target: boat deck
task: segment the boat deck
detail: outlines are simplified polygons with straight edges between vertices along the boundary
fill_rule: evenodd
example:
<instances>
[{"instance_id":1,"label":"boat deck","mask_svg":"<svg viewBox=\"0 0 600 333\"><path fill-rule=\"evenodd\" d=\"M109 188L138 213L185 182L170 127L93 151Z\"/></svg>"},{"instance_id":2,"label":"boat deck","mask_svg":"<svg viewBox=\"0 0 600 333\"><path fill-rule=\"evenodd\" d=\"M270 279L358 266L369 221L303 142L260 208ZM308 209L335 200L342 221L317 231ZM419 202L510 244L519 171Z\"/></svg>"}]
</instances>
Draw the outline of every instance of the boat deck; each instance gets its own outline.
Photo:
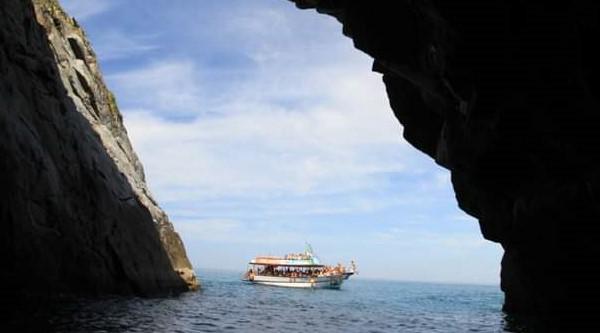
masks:
<instances>
[{"instance_id":1,"label":"boat deck","mask_svg":"<svg viewBox=\"0 0 600 333\"><path fill-rule=\"evenodd\" d=\"M339 289L344 280L348 278L344 275L310 277L294 277L276 276L256 275L245 278L244 280L250 283L274 286L300 288L308 288L331 289Z\"/></svg>"}]
</instances>

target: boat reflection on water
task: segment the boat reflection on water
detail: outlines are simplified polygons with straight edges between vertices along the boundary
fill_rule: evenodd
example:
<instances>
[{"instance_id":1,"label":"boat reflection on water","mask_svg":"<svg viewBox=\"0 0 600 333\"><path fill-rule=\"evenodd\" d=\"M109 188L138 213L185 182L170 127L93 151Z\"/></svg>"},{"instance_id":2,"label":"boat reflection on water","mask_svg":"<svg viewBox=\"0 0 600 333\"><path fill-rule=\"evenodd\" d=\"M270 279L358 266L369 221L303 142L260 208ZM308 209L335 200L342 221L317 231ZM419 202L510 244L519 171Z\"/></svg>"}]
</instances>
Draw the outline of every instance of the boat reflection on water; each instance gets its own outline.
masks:
<instances>
[{"instance_id":1,"label":"boat reflection on water","mask_svg":"<svg viewBox=\"0 0 600 333\"><path fill-rule=\"evenodd\" d=\"M282 257L274 256L257 256L249 262L249 267L241 279L250 283L273 286L299 288L316 288L339 289L344 281L357 272L354 261L351 262L351 267L347 268L340 264L336 266L331 266L322 264L319 259L315 256L309 244L303 253L293 254L288 254Z\"/></svg>"}]
</instances>

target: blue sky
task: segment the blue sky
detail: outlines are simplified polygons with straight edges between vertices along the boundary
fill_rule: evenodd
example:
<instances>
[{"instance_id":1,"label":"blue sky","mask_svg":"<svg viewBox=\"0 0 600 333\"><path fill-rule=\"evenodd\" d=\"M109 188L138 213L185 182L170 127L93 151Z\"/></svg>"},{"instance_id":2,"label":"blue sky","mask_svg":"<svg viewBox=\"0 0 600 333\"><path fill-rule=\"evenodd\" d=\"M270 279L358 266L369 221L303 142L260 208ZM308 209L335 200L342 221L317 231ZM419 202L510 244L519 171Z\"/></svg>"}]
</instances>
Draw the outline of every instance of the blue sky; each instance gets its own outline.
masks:
<instances>
[{"instance_id":1,"label":"blue sky","mask_svg":"<svg viewBox=\"0 0 600 333\"><path fill-rule=\"evenodd\" d=\"M402 129L391 113L380 75L371 72L371 59L353 48L351 40L342 36L338 21L311 11L300 11L286 0L127 0L62 0L63 7L81 23L96 50L106 81L117 97L131 140L144 165L151 190L183 238L190 258L197 268L244 269L249 258L257 254L279 254L302 251L307 240L324 261L334 263L355 260L363 277L408 280L498 284L501 246L482 240L476 221L458 210L447 172L408 144L401 137Z\"/></svg>"}]
</instances>

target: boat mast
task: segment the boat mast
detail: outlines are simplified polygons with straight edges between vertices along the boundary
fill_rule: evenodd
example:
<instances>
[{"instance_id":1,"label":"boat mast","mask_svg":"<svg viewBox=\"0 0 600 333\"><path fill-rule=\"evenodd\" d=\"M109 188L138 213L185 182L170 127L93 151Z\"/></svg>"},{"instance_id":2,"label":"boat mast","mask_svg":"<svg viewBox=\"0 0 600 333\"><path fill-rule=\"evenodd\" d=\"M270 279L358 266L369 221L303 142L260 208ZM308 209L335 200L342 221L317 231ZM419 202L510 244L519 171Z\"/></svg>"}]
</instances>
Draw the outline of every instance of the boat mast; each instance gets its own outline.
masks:
<instances>
[{"instance_id":1,"label":"boat mast","mask_svg":"<svg viewBox=\"0 0 600 333\"><path fill-rule=\"evenodd\" d=\"M308 255L312 256L314 253L311 245L307 242L305 242L305 253Z\"/></svg>"}]
</instances>

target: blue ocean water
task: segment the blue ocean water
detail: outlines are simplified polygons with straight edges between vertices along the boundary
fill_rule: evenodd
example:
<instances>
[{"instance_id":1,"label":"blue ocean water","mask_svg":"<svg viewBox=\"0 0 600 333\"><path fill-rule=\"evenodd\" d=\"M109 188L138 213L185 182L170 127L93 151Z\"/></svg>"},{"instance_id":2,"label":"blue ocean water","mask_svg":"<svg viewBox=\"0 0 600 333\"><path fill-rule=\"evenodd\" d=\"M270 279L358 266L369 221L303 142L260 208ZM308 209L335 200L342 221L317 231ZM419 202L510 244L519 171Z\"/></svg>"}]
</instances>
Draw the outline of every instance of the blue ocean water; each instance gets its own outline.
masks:
<instances>
[{"instance_id":1,"label":"blue ocean water","mask_svg":"<svg viewBox=\"0 0 600 333\"><path fill-rule=\"evenodd\" d=\"M116 297L101 299L71 301L56 307L51 318L52 331L65 332L301 332L305 333L322 332L502 332L508 330L501 308L503 297L497 286L458 285L369 280L358 277L346 281L341 290L312 290L281 288L247 284L239 280L241 273L220 271L200 271L199 275L203 283L202 291L166 298L128 298Z\"/></svg>"}]
</instances>

